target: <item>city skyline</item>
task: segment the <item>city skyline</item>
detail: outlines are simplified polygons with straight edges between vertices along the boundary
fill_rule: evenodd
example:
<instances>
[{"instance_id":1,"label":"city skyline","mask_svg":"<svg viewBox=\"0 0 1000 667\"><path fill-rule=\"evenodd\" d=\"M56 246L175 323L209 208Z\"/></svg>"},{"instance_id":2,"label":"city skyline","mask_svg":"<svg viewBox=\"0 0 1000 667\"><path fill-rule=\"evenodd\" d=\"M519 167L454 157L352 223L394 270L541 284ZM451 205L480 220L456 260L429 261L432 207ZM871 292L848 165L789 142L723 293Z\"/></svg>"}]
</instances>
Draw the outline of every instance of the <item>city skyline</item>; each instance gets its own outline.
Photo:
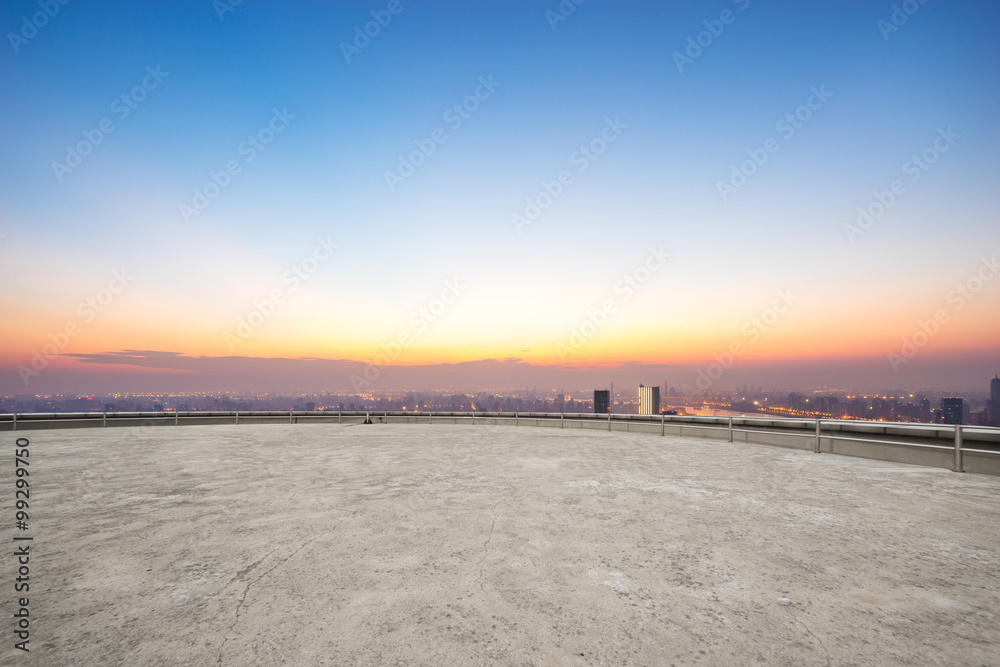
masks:
<instances>
[{"instance_id":1,"label":"city skyline","mask_svg":"<svg viewBox=\"0 0 1000 667\"><path fill-rule=\"evenodd\" d=\"M302 411L349 410L419 411L428 410L455 410L471 412L536 411L562 413L681 414L717 414L746 415L761 413L782 417L863 420L889 422L958 423L1000 427L1000 376L993 376L986 391L974 391L961 396L939 391L893 392L872 395L845 389L827 388L806 393L747 385L742 388L692 395L665 382L661 400L660 385L638 385L635 392L610 389L571 390L530 387L519 388L371 391L356 393L329 392L118 392L111 394L0 395L0 413L93 412L221 411L288 410Z\"/></svg>"},{"instance_id":2,"label":"city skyline","mask_svg":"<svg viewBox=\"0 0 1000 667\"><path fill-rule=\"evenodd\" d=\"M1000 295L995 157L1000 151L995 73L1000 54L993 32L1000 8L990 3L827 3L769 5L743 0L706 5L510 3L469 7L394 0L373 5L198 2L147 5L10 2L0 9L7 45L0 66L6 85L0 166L0 304L0 394L222 391L382 391L440 386L576 387L631 386L661 378L705 393L748 383L773 387L974 392L1000 369Z\"/></svg>"}]
</instances>

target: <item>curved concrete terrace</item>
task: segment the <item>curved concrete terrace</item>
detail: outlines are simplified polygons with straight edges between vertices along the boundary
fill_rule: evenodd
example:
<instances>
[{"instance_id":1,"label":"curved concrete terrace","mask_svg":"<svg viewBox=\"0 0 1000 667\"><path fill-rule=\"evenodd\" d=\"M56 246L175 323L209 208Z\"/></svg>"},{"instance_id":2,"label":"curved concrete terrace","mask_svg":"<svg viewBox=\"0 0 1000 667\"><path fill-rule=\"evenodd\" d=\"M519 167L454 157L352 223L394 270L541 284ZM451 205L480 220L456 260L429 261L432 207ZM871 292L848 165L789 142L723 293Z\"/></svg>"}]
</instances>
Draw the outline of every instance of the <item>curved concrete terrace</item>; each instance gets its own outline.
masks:
<instances>
[{"instance_id":1,"label":"curved concrete terrace","mask_svg":"<svg viewBox=\"0 0 1000 667\"><path fill-rule=\"evenodd\" d=\"M243 425L12 432L31 440L32 524L32 653L14 651L9 633L0 654L3 664L218 665L750 665L992 665L1000 662L1000 478L753 444L653 434L525 427L379 424ZM0 599L0 614L11 619L12 592ZM0 473L11 484L12 463Z\"/></svg>"}]
</instances>

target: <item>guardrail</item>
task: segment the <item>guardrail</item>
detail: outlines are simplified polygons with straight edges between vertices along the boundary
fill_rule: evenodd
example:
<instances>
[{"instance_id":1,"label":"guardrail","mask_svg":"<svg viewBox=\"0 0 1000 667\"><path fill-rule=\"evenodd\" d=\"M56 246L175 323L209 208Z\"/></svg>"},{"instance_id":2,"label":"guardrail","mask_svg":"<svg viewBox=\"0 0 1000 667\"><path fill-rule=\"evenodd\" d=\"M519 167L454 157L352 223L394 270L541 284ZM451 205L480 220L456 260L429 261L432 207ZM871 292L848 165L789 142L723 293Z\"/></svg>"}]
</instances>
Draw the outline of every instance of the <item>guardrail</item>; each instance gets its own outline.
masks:
<instances>
[{"instance_id":1,"label":"guardrail","mask_svg":"<svg viewBox=\"0 0 1000 667\"><path fill-rule=\"evenodd\" d=\"M33 413L0 414L0 431L71 428L208 424L317 423L361 424L368 423L440 423L499 424L596 429L707 437L736 442L749 442L811 450L816 453L831 453L951 469L955 471L1000 475L1000 428L972 426L770 417L738 417L575 413L491 412L329 411L240 411Z\"/></svg>"}]
</instances>

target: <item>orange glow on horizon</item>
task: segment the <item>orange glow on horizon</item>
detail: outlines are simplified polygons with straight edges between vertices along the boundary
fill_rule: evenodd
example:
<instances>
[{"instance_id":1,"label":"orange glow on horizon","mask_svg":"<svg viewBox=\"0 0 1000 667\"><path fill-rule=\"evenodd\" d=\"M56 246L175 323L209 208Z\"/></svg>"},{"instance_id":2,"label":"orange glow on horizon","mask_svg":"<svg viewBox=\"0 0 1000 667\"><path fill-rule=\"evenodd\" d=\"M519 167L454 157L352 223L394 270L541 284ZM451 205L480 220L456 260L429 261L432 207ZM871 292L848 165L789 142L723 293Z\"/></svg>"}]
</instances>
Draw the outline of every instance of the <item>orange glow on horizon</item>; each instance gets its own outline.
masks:
<instances>
[{"instance_id":1,"label":"orange glow on horizon","mask_svg":"<svg viewBox=\"0 0 1000 667\"><path fill-rule=\"evenodd\" d=\"M143 307L143 317L135 317L134 311L110 312L89 322L78 316L66 317L47 312L20 312L0 324L0 361L14 366L30 362L35 351L45 355L102 354L132 350L170 352L192 357L313 358L366 362L385 357L394 365L410 366L463 363L487 359L518 360L537 365L575 367L611 367L624 363L701 365L731 354L740 361L769 362L883 357L898 350L918 330L919 320L896 317L892 322L877 320L861 330L831 316L822 320L778 322L766 331L740 326L701 330L690 327L616 327L617 321L594 331L577 326L562 330L544 330L540 323L520 334L514 326L477 333L473 322L461 320L420 331L409 329L387 333L372 333L349 321L330 323L277 318L241 332L236 321L226 316L203 318L205 312L185 313L175 308L159 312ZM921 347L921 355L936 356L996 349L989 312L963 312Z\"/></svg>"}]
</instances>

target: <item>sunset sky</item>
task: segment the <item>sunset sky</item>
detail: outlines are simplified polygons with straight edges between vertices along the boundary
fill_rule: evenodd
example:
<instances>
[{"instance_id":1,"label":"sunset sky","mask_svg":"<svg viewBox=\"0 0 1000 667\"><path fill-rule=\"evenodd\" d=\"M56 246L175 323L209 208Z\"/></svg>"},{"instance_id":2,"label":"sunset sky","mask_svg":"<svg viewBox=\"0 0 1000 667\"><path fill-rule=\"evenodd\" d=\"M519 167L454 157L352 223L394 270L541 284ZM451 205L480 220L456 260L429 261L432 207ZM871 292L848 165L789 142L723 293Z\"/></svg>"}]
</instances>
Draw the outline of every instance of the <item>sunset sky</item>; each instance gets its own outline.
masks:
<instances>
[{"instance_id":1,"label":"sunset sky","mask_svg":"<svg viewBox=\"0 0 1000 667\"><path fill-rule=\"evenodd\" d=\"M691 384L715 362L727 366L712 387L907 389L983 389L1000 367L1000 166L1000 42L995 38L1000 9L996 2L582 2L229 2L50 2L11 0L0 8L5 41L0 58L0 367L0 393L233 390L347 390L369 362L380 365L371 389L605 386L607 382Z\"/></svg>"}]
</instances>

